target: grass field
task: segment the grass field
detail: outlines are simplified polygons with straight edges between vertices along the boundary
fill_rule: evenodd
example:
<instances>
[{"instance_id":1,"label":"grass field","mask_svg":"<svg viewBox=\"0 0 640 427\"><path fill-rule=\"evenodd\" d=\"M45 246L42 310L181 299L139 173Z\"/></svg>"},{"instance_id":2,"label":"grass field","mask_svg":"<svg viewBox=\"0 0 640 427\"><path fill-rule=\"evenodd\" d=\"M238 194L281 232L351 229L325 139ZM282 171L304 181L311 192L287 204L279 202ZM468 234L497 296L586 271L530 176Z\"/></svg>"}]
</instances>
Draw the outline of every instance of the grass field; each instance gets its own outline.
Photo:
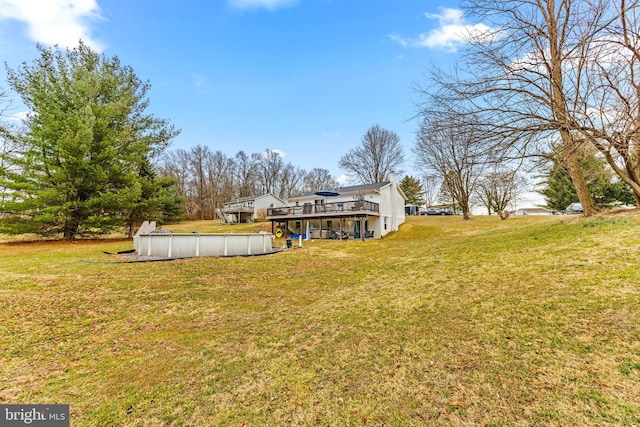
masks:
<instances>
[{"instance_id":1,"label":"grass field","mask_svg":"<svg viewBox=\"0 0 640 427\"><path fill-rule=\"evenodd\" d=\"M636 212L587 219L576 217L513 217L507 221L481 216L465 223L458 217L410 217L398 232L376 241L317 241L272 255L249 258L204 258L152 263L123 263L123 258L102 253L131 248L130 241L0 243L0 403L70 403L73 426L205 425L254 426L306 425L355 426L485 425L489 426L570 425L640 425L640 214ZM225 228L202 222L165 227L176 231L229 231ZM267 224L231 228L243 232Z\"/></svg>"}]
</instances>

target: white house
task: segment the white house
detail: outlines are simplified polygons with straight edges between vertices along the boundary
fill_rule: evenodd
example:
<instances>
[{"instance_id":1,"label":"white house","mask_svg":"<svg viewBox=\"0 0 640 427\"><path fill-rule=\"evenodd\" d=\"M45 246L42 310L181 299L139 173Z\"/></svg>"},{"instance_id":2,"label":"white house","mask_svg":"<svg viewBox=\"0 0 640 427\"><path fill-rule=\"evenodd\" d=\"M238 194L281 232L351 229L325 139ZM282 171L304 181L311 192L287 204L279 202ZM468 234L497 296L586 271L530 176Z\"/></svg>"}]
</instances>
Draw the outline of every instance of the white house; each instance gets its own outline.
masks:
<instances>
[{"instance_id":1,"label":"white house","mask_svg":"<svg viewBox=\"0 0 640 427\"><path fill-rule=\"evenodd\" d=\"M304 235L308 238L354 238L358 239L371 238L379 238L393 231L397 231L400 224L405 223L405 204L407 197L398 185L396 174L391 173L389 181L371 184L343 187L332 190L305 193L289 198L286 206L267 209L267 219L272 222L272 227L277 235L276 228L285 234L295 234Z\"/></svg>"},{"instance_id":2,"label":"white house","mask_svg":"<svg viewBox=\"0 0 640 427\"><path fill-rule=\"evenodd\" d=\"M240 198L235 200L224 203L223 209L219 210L218 215L223 222L228 223L240 223L253 222L258 219L266 219L267 215L267 208L284 207L286 203L281 199L271 193L263 195Z\"/></svg>"}]
</instances>

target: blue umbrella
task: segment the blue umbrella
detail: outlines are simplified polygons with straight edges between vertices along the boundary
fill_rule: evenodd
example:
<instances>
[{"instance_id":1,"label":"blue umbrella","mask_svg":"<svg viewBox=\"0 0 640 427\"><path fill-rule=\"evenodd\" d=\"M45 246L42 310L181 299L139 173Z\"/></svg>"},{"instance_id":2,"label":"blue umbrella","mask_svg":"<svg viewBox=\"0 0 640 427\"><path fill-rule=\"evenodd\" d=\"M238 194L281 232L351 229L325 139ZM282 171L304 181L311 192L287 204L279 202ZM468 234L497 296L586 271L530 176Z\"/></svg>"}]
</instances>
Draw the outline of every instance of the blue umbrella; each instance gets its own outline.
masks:
<instances>
[{"instance_id":1,"label":"blue umbrella","mask_svg":"<svg viewBox=\"0 0 640 427\"><path fill-rule=\"evenodd\" d=\"M321 191L316 191L314 194L321 196L326 196L324 197L331 196L338 196L339 194L338 192L331 190L319 190Z\"/></svg>"}]
</instances>

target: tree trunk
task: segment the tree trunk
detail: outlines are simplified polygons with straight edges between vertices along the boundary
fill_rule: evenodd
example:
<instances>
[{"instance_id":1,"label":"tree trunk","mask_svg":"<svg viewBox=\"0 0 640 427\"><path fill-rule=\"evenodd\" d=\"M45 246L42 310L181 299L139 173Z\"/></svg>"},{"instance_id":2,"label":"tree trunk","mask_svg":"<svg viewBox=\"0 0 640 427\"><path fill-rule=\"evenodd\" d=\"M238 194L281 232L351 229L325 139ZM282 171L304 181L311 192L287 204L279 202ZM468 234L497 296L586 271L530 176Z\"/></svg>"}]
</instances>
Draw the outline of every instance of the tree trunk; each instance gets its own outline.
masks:
<instances>
[{"instance_id":1,"label":"tree trunk","mask_svg":"<svg viewBox=\"0 0 640 427\"><path fill-rule=\"evenodd\" d=\"M640 176L638 173L638 169L636 166L635 170L630 163L631 162L627 162L626 166L628 177L632 182L630 183L625 181L625 177L620 174L618 174L623 181L627 183L630 187L633 193L636 200L636 207L640 209Z\"/></svg>"},{"instance_id":2,"label":"tree trunk","mask_svg":"<svg viewBox=\"0 0 640 427\"><path fill-rule=\"evenodd\" d=\"M640 195L639 195L634 192L634 196L636 200L636 208L640 209Z\"/></svg>"},{"instance_id":3,"label":"tree trunk","mask_svg":"<svg viewBox=\"0 0 640 427\"><path fill-rule=\"evenodd\" d=\"M568 126L570 114L567 108L563 79L564 65L563 61L564 57L563 44L566 40L561 37L564 31L563 24L567 23L559 21L560 16L556 8L555 0L549 0L541 9L545 16L549 42L550 90L550 101L554 116L561 127L559 131L564 151L566 166L580 202L585 216L591 216L597 213L597 208L594 200L589 191L583 174L579 164L576 149L577 144L570 132ZM568 16L563 17L568 20Z\"/></svg>"},{"instance_id":4,"label":"tree trunk","mask_svg":"<svg viewBox=\"0 0 640 427\"><path fill-rule=\"evenodd\" d=\"M589 190L583 173L580 167L577 154L575 150L574 143L570 135L562 135L562 138L566 153L565 158L565 163L569 174L576 191L578 199L582 206L584 216L592 216L598 213L598 209L594 200ZM567 143L567 139L570 141Z\"/></svg>"},{"instance_id":5,"label":"tree trunk","mask_svg":"<svg viewBox=\"0 0 640 427\"><path fill-rule=\"evenodd\" d=\"M67 241L74 241L78 231L78 226L77 222L73 219L72 219L65 221L63 232L63 239Z\"/></svg>"},{"instance_id":6,"label":"tree trunk","mask_svg":"<svg viewBox=\"0 0 640 427\"><path fill-rule=\"evenodd\" d=\"M470 220L470 210L469 201L467 200L462 200L458 202L461 208L463 217L463 220Z\"/></svg>"}]
</instances>

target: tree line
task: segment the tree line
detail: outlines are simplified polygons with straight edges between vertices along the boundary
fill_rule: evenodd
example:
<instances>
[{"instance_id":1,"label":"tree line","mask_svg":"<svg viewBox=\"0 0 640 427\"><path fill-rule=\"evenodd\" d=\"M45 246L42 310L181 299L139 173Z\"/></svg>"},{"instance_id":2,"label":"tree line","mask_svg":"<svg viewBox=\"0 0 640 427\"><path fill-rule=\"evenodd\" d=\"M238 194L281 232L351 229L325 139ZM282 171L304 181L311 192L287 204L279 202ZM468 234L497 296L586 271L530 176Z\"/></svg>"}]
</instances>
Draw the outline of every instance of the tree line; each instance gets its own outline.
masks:
<instances>
[{"instance_id":1,"label":"tree line","mask_svg":"<svg viewBox=\"0 0 640 427\"><path fill-rule=\"evenodd\" d=\"M336 188L341 185L328 169L320 168L312 168L309 172L286 161L277 150L266 149L264 152L248 154L244 151L240 151L233 156L228 156L220 151L212 151L209 147L198 145L189 149L168 150L158 163L158 169L160 173L175 179L179 194L185 197L185 213L188 218L209 219L214 218L216 210L226 202L245 197L271 193L283 200L300 193ZM404 155L398 135L375 124L363 136L360 145L347 151L339 160L339 166L346 171L354 182L363 183L371 183L382 182L388 179L391 172L400 173L404 159Z\"/></svg>"},{"instance_id":2,"label":"tree line","mask_svg":"<svg viewBox=\"0 0 640 427\"><path fill-rule=\"evenodd\" d=\"M178 193L185 197L185 214L188 219L211 219L215 217L217 209L222 207L225 202L247 197L270 193L284 200L293 195L308 191L316 191L340 186L328 169L317 168L307 171L284 160L283 156L277 151L268 149L263 152L248 154L242 150L231 157L219 151L213 151L207 146L198 145L189 149L168 150L158 163L157 167L160 173L175 179Z\"/></svg>"}]
</instances>

